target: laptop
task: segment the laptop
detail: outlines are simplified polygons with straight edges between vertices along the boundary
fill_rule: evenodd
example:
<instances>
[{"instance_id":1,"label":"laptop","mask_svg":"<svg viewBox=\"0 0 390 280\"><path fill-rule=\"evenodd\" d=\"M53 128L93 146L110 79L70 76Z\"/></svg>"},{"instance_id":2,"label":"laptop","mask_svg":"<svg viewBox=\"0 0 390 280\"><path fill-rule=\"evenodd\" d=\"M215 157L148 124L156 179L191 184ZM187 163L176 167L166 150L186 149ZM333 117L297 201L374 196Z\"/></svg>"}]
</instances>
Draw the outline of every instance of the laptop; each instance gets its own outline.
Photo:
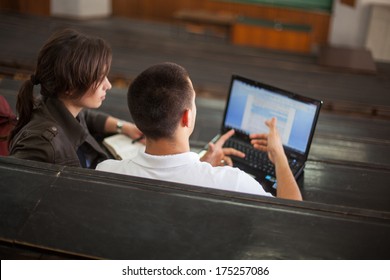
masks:
<instances>
[{"instance_id":1,"label":"laptop","mask_svg":"<svg viewBox=\"0 0 390 280\"><path fill-rule=\"evenodd\" d=\"M273 164L269 161L267 153L256 150L250 143L249 134L254 133L268 133L270 129L265 125L265 121L273 117L277 117L277 127L292 171L296 179L302 174L307 159L322 103L322 101L317 100L237 75L232 75L229 92L220 133L211 141L216 142L220 136L231 129L235 129L235 134L225 143L224 147L232 147L243 151L247 156L243 159L232 156L233 166L237 167L254 177L262 185L265 190L274 194L276 193L277 183Z\"/></svg>"}]
</instances>

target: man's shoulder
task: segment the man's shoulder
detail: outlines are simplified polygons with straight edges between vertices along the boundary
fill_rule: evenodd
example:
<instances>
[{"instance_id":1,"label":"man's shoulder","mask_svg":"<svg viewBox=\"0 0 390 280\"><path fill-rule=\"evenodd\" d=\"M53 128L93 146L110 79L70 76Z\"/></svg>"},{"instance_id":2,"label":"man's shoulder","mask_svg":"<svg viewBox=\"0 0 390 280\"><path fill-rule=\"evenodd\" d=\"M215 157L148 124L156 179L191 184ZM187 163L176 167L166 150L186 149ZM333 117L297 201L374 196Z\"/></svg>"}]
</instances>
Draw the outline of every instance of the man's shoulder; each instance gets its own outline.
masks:
<instances>
[{"instance_id":1,"label":"man's shoulder","mask_svg":"<svg viewBox=\"0 0 390 280\"><path fill-rule=\"evenodd\" d=\"M130 162L132 161L128 159L124 160L108 159L101 162L96 166L96 170L112 172L118 173L122 173L119 171L126 167L126 165L128 166Z\"/></svg>"}]
</instances>

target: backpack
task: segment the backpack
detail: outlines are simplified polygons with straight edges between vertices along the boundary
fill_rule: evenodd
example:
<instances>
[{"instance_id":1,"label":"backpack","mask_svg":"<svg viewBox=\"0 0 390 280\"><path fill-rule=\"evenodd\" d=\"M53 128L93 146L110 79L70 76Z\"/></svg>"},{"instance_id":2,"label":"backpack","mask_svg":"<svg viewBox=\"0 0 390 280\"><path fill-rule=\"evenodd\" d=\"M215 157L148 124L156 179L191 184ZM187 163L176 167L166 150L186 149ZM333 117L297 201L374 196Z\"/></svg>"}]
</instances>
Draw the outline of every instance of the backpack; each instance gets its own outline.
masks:
<instances>
[{"instance_id":1,"label":"backpack","mask_svg":"<svg viewBox=\"0 0 390 280\"><path fill-rule=\"evenodd\" d=\"M1 95L0 96L0 156L6 156L9 154L8 147L8 137L10 133L16 125L17 119L10 106L6 99Z\"/></svg>"}]
</instances>

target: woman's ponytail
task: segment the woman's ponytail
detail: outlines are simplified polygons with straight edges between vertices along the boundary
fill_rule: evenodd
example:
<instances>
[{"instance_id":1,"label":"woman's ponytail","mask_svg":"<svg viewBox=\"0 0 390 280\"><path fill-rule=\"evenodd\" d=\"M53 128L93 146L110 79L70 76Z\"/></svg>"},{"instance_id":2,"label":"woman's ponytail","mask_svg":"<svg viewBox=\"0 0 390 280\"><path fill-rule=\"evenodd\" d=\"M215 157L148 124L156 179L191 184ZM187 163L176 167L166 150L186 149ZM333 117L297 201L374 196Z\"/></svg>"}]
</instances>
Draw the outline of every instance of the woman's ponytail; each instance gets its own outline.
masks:
<instances>
[{"instance_id":1,"label":"woman's ponytail","mask_svg":"<svg viewBox=\"0 0 390 280\"><path fill-rule=\"evenodd\" d=\"M14 129L10 134L9 143L11 143L14 137L21 129L25 125L30 121L35 104L35 100L33 90L34 84L37 84L37 82L34 75L32 75L31 79L24 82L21 87L17 97L16 108L18 119L17 123Z\"/></svg>"}]
</instances>

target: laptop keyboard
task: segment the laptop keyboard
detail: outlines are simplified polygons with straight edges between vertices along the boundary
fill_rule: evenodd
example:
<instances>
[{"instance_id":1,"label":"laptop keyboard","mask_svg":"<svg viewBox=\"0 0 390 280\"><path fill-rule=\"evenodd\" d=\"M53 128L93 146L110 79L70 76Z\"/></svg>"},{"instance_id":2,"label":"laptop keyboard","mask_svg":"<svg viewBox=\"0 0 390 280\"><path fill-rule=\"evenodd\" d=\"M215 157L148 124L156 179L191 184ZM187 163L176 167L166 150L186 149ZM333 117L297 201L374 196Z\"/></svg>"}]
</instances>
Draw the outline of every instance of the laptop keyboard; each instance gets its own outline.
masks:
<instances>
[{"instance_id":1,"label":"laptop keyboard","mask_svg":"<svg viewBox=\"0 0 390 280\"><path fill-rule=\"evenodd\" d=\"M270 176L275 177L275 169L273 163L269 159L267 153L254 149L251 145L229 139L230 140L226 141L224 147L234 148L235 149L245 153L245 158L241 158L233 156L233 161L234 161L248 165L253 169L261 171ZM298 162L294 159L289 159L289 163L290 167L294 174L299 168Z\"/></svg>"},{"instance_id":2,"label":"laptop keyboard","mask_svg":"<svg viewBox=\"0 0 390 280\"><path fill-rule=\"evenodd\" d=\"M274 166L268 157L267 153L253 149L253 147L247 144L238 142L239 141L233 141L230 139L226 141L224 147L233 148L242 152L245 153L245 158L233 157L232 156L233 160L242 163L244 163L254 169L262 171L272 176L275 176L275 171Z\"/></svg>"}]
</instances>

